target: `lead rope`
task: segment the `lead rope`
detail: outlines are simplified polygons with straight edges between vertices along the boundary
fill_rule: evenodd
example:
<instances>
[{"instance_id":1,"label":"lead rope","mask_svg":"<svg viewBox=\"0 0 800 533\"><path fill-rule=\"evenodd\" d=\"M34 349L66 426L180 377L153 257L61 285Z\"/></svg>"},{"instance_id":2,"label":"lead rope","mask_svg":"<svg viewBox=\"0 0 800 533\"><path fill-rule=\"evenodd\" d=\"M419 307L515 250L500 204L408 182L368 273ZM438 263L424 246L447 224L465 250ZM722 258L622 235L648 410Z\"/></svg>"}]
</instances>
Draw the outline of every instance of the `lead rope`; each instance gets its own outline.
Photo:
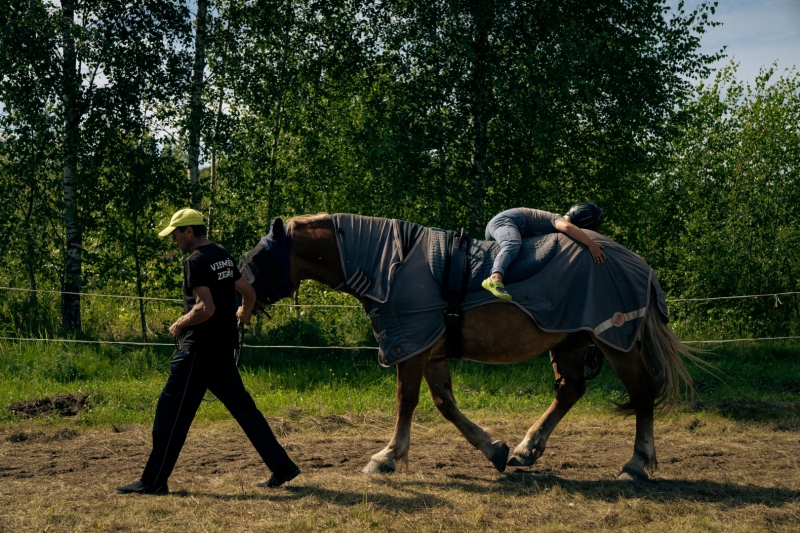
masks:
<instances>
[{"instance_id":1,"label":"lead rope","mask_svg":"<svg viewBox=\"0 0 800 533\"><path fill-rule=\"evenodd\" d=\"M239 364L244 341L244 337L245 331L244 325L241 321L237 320L238 344L234 354L235 365L238 369Z\"/></svg>"}]
</instances>

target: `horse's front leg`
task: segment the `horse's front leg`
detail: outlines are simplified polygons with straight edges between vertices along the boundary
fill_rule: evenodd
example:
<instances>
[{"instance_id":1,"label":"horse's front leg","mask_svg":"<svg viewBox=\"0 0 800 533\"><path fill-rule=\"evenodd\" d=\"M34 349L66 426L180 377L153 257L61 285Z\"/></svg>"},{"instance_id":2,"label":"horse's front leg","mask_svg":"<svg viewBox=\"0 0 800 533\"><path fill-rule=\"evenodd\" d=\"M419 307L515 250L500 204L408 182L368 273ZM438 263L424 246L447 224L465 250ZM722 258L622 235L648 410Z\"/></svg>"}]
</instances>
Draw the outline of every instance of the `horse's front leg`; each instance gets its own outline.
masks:
<instances>
[{"instance_id":1,"label":"horse's front leg","mask_svg":"<svg viewBox=\"0 0 800 533\"><path fill-rule=\"evenodd\" d=\"M418 403L420 387L423 373L429 354L423 353L396 365L398 381L397 386L397 399L396 404L397 416L394 434L387 447L372 456L370 461L361 472L369 474L394 472L396 460L406 459L410 445L410 431L413 413Z\"/></svg>"},{"instance_id":2,"label":"horse's front leg","mask_svg":"<svg viewBox=\"0 0 800 533\"><path fill-rule=\"evenodd\" d=\"M556 360L552 364L557 386L555 397L548 409L528 431L524 439L514 450L508 461L508 466L529 466L535 463L544 452L550 435L560 421L577 401L584 395L586 388L585 381L583 377L583 360L587 342L569 350L558 350Z\"/></svg>"},{"instance_id":3,"label":"horse's front leg","mask_svg":"<svg viewBox=\"0 0 800 533\"><path fill-rule=\"evenodd\" d=\"M501 473L505 470L509 449L505 442L499 440L493 441L489 435L484 429L467 418L458 408L453 393L448 359L429 360L424 371L425 378L429 386L434 403L443 416L457 427L468 441L485 455Z\"/></svg>"}]
</instances>

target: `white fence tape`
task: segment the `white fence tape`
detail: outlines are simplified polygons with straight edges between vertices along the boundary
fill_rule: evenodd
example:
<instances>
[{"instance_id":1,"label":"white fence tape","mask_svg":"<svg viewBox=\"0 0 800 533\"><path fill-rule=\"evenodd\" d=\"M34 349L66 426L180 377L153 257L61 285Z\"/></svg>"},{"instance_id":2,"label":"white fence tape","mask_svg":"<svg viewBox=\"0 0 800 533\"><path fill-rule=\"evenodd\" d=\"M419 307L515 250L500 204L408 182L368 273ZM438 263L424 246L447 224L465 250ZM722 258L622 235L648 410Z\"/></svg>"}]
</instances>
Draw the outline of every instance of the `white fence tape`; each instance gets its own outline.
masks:
<instances>
[{"instance_id":1,"label":"white fence tape","mask_svg":"<svg viewBox=\"0 0 800 533\"><path fill-rule=\"evenodd\" d=\"M733 339L719 340L712 340L690 341L682 341L683 343L688 344L697 344L701 343L705 344L710 343L721 343L740 342L755 341L778 340L791 340L800 339L800 336L786 336L784 337L774 337L752 338Z\"/></svg>"},{"instance_id":2,"label":"white fence tape","mask_svg":"<svg viewBox=\"0 0 800 533\"><path fill-rule=\"evenodd\" d=\"M70 292L64 291L20 288L10 287L0 287L0 290L12 291L63 294L98 297L159 301L167 301L181 303L184 301L178 298L168 298L125 295L119 295L96 293ZM665 300L668 302L691 302L749 298L770 297L775 298L776 304L780 303L779 296L795 295L800 294L800 290L793 292L771 293L762 294L729 296L721 297L690 298L670 299ZM318 304L280 304L277 306L294 307L318 307L341 308L362 308L358 305Z\"/></svg>"},{"instance_id":3,"label":"white fence tape","mask_svg":"<svg viewBox=\"0 0 800 533\"><path fill-rule=\"evenodd\" d=\"M43 342L89 344L131 345L134 346L165 346L174 347L176 343L164 343L121 341L90 340L68 339L32 338L4 337L0 337L0 341L29 342ZM303 346L281 345L255 345L243 344L243 348L282 349L319 349L342 350L377 350L377 347L363 346Z\"/></svg>"},{"instance_id":4,"label":"white fence tape","mask_svg":"<svg viewBox=\"0 0 800 533\"><path fill-rule=\"evenodd\" d=\"M10 291L65 294L95 297L156 301L183 302L182 299L93 293L88 293L8 287L0 287L0 290ZM171 346L175 344L123 341L99 341L63 339L0 337L0 340L4 340L20 342L52 342L94 344L131 345L136 346ZM800 291L789 292L719 297L667 299L666 302L692 302L737 299L768 297L774 298L776 308L780 302L779 296L798 295ZM244 344L243 347L250 348L277 349L325 349L348 350L377 350L377 347L359 346L354 347L340 346L328 346L324 347L314 346L264 345L250 345ZM688 344L723 343L774 340L791 340L800 339L800 336L787 336L783 337L771 337L713 340L683 341ZM362 309L360 305L317 304L279 304L278 307L299 308L351 308Z\"/></svg>"},{"instance_id":5,"label":"white fence tape","mask_svg":"<svg viewBox=\"0 0 800 533\"><path fill-rule=\"evenodd\" d=\"M120 295L93 293L72 292L52 290L47 290L7 287L0 287L0 290L11 291L62 294L123 299L129 299L151 301L166 301L179 303L183 303L183 299L173 298L149 297L142 296ZM279 304L272 307L308 307L345 308L362 308L358 305L317 304Z\"/></svg>"},{"instance_id":6,"label":"white fence tape","mask_svg":"<svg viewBox=\"0 0 800 533\"><path fill-rule=\"evenodd\" d=\"M125 345L140 346L170 346L175 347L175 343L160 343L125 341L87 340L69 339L31 338L5 337L0 337L0 341L27 342L41 342L91 344ZM255 345L243 344L243 348L264 349L300 349L319 350L323 349L332 350L378 350L378 347L362 346L307 346L285 345ZM768 337L714 340L682 341L686 344L701 344L762 341L775 340L795 340L800 339L800 336L786 336L784 337Z\"/></svg>"}]
</instances>

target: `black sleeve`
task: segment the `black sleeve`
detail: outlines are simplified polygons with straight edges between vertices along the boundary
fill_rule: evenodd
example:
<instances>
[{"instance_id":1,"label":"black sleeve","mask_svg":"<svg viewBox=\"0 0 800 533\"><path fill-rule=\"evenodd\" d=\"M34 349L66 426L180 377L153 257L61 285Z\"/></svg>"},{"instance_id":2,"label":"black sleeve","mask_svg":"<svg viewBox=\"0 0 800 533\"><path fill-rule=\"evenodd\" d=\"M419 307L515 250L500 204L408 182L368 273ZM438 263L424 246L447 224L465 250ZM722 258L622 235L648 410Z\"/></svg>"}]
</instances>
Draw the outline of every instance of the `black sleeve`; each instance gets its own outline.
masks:
<instances>
[{"instance_id":1,"label":"black sleeve","mask_svg":"<svg viewBox=\"0 0 800 533\"><path fill-rule=\"evenodd\" d=\"M191 257L185 262L185 272L187 288L190 290L199 286L211 287L211 281L210 276L211 270L210 266L206 262L199 258Z\"/></svg>"},{"instance_id":2,"label":"black sleeve","mask_svg":"<svg viewBox=\"0 0 800 533\"><path fill-rule=\"evenodd\" d=\"M233 278L234 282L238 281L242 276L237 266L236 267L234 263L233 270Z\"/></svg>"}]
</instances>

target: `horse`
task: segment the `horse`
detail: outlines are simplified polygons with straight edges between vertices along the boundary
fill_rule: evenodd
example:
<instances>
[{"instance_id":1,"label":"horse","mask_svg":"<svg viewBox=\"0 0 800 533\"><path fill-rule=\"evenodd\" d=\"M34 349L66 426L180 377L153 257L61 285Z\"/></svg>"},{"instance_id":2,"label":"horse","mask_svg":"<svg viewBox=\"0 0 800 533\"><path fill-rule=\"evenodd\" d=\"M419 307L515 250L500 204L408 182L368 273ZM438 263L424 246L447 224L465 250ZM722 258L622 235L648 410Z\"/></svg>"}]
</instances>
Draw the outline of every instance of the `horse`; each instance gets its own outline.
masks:
<instances>
[{"instance_id":1,"label":"horse","mask_svg":"<svg viewBox=\"0 0 800 533\"><path fill-rule=\"evenodd\" d=\"M472 421L459 410L454 396L445 335L425 350L397 364L396 417L394 432L386 447L374 454L362 471L367 474L392 473L399 461L407 461L410 443L412 415L418 403L422 379L426 381L435 406L449 422L502 473L508 466L531 466L543 455L549 437L559 422L585 393L584 356L591 343L597 346L610 364L627 391L626 401L616 405L621 413L635 415L635 436L632 458L621 467L617 479L622 480L646 481L657 467L653 430L654 409L673 404L679 399L682 381L687 391L693 395L692 380L681 358L699 361L690 348L681 342L669 328L664 317L657 311L655 298L651 298L638 340L628 352L615 349L598 340L592 332L556 333L543 331L532 318L513 304L500 301L465 310L462 324L462 358L483 363L504 364L521 362L558 347L558 358L552 364L556 382L555 396L550 406L530 428L520 443L511 451L505 441L493 439L486 429ZM335 227L329 214L297 216L288 220L285 229L283 268L276 263L259 282L275 289L267 304L291 294L303 280L314 280L335 289L342 287L346 276L340 258Z\"/></svg>"}]
</instances>

